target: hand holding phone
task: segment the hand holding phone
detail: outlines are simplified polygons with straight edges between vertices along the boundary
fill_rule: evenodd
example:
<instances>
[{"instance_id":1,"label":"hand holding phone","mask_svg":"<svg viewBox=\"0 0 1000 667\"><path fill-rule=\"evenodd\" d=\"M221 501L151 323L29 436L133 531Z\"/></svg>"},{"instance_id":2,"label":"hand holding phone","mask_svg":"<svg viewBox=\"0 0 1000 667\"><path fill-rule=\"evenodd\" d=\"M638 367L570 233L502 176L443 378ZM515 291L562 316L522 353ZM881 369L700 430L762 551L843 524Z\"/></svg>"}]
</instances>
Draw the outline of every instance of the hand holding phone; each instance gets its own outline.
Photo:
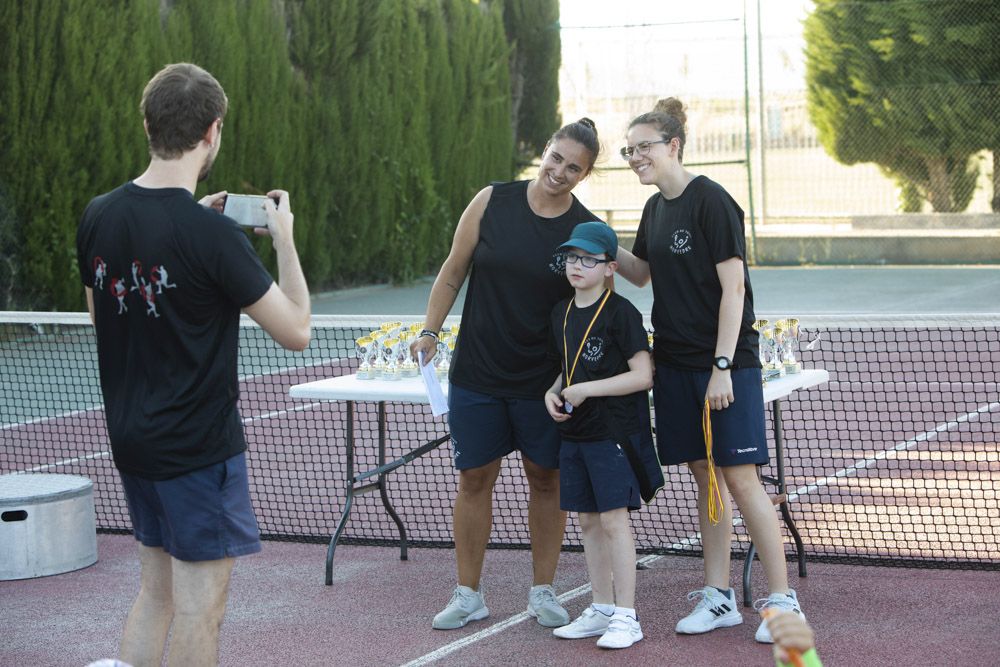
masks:
<instances>
[{"instance_id":1,"label":"hand holding phone","mask_svg":"<svg viewBox=\"0 0 1000 667\"><path fill-rule=\"evenodd\" d=\"M277 208L278 199L261 195L227 194L223 214L233 219L242 226L254 228L268 228L268 216L265 209L266 200L270 199Z\"/></svg>"}]
</instances>

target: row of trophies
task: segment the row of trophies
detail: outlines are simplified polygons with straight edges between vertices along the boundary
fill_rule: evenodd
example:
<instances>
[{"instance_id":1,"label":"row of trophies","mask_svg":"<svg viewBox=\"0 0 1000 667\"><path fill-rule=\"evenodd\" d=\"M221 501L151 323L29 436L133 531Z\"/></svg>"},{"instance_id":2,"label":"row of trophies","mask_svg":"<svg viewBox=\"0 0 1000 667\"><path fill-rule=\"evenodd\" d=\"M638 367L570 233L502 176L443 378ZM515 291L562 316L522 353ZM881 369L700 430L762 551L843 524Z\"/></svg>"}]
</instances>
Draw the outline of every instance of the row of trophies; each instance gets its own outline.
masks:
<instances>
[{"instance_id":1,"label":"row of trophies","mask_svg":"<svg viewBox=\"0 0 1000 667\"><path fill-rule=\"evenodd\" d=\"M411 343L419 334L423 327L421 323L405 325L401 322L388 322L380 325L379 329L373 331L355 340L355 354L358 361L357 379L362 380L377 379L394 380L419 376L417 364L411 357L409 348ZM435 355L432 360L437 378L442 379L447 377L460 325L454 325L440 332Z\"/></svg>"},{"instance_id":2,"label":"row of trophies","mask_svg":"<svg viewBox=\"0 0 1000 667\"><path fill-rule=\"evenodd\" d=\"M780 377L801 372L801 364L798 359L799 321L795 318L785 318L772 322L762 319L756 320L753 327L759 334L760 342L759 353L765 383L770 378Z\"/></svg>"}]
</instances>

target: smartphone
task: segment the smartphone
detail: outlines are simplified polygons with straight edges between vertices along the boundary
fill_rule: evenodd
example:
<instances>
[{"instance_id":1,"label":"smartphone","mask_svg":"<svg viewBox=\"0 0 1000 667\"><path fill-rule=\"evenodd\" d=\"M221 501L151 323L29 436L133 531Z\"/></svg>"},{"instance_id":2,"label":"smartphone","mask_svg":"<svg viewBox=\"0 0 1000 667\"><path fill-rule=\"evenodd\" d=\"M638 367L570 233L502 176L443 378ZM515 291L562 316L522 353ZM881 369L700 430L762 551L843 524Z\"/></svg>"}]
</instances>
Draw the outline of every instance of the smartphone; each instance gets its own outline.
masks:
<instances>
[{"instance_id":1,"label":"smartphone","mask_svg":"<svg viewBox=\"0 0 1000 667\"><path fill-rule=\"evenodd\" d=\"M268 217L264 207L268 197L260 195L228 194L224 206L223 214L235 220L239 225L249 227L268 227ZM272 200L277 206L277 200Z\"/></svg>"}]
</instances>

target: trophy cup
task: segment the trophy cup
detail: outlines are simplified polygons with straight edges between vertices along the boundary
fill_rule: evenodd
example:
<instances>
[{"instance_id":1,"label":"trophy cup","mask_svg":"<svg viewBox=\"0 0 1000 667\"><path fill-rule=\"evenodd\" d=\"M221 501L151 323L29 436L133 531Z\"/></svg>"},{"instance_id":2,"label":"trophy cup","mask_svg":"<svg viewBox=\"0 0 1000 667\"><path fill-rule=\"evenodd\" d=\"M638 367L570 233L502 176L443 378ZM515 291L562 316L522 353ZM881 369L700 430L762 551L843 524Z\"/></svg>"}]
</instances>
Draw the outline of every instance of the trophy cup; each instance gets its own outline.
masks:
<instances>
[{"instance_id":1,"label":"trophy cup","mask_svg":"<svg viewBox=\"0 0 1000 667\"><path fill-rule=\"evenodd\" d=\"M368 336L372 341L369 353L369 379L383 379L384 375L385 367L383 351L383 342L386 337L382 330L374 330Z\"/></svg>"},{"instance_id":2,"label":"trophy cup","mask_svg":"<svg viewBox=\"0 0 1000 667\"><path fill-rule=\"evenodd\" d=\"M451 357L454 346L454 336L449 332L445 332L441 336L437 344L437 353L434 359L436 377L440 380L447 379L449 374Z\"/></svg>"},{"instance_id":3,"label":"trophy cup","mask_svg":"<svg viewBox=\"0 0 1000 667\"><path fill-rule=\"evenodd\" d=\"M788 318L778 321L782 324L783 332L781 350L781 360L786 374L795 374L801 372L801 364L797 358L799 327L799 321L795 318Z\"/></svg>"},{"instance_id":4,"label":"trophy cup","mask_svg":"<svg viewBox=\"0 0 1000 667\"><path fill-rule=\"evenodd\" d=\"M759 319L754 322L753 327L759 334L759 357L762 368L762 377L764 382L771 378L780 376L784 374L784 369L780 362L780 356L777 356L775 340L776 327L767 320Z\"/></svg>"},{"instance_id":5,"label":"trophy cup","mask_svg":"<svg viewBox=\"0 0 1000 667\"><path fill-rule=\"evenodd\" d=\"M367 380L372 378L371 359L371 354L374 346L371 338L366 335L355 340L355 353L359 363L356 377L360 380Z\"/></svg>"},{"instance_id":6,"label":"trophy cup","mask_svg":"<svg viewBox=\"0 0 1000 667\"><path fill-rule=\"evenodd\" d=\"M387 380L399 380L401 377L401 369L399 361L399 348L401 347L399 339L395 338L386 338L382 343L382 348L384 365L383 378Z\"/></svg>"},{"instance_id":7,"label":"trophy cup","mask_svg":"<svg viewBox=\"0 0 1000 667\"><path fill-rule=\"evenodd\" d=\"M397 359L400 369L401 377L406 378L412 378L419 376L419 370L417 364L413 359L409 351L409 346L415 335L409 331L405 331L399 334L399 349L397 353Z\"/></svg>"}]
</instances>

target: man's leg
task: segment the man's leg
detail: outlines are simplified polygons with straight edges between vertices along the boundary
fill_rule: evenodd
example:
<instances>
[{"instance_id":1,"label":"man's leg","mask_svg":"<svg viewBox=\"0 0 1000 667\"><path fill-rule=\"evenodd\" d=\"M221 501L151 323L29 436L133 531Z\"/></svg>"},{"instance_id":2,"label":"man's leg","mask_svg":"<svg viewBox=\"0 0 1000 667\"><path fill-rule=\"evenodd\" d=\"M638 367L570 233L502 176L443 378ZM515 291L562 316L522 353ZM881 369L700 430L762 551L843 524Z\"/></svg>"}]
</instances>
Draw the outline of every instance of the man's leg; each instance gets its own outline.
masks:
<instances>
[{"instance_id":1,"label":"man's leg","mask_svg":"<svg viewBox=\"0 0 1000 667\"><path fill-rule=\"evenodd\" d=\"M161 666L163 651L173 615L172 580L172 559L162 548L140 545L139 552L141 571L140 591L127 617L119 653L121 660L137 667Z\"/></svg>"},{"instance_id":2,"label":"man's leg","mask_svg":"<svg viewBox=\"0 0 1000 667\"><path fill-rule=\"evenodd\" d=\"M533 585L552 584L554 579L563 540L567 515L559 507L559 470L544 468L533 463L526 457L522 457L523 465L529 485L529 529L530 533L533 565Z\"/></svg>"},{"instance_id":3,"label":"man's leg","mask_svg":"<svg viewBox=\"0 0 1000 667\"><path fill-rule=\"evenodd\" d=\"M697 502L704 557L705 585L725 590L729 589L730 578L732 531L732 509L726 481L721 468L716 467L716 476L722 501L722 513L718 524L712 524L709 518L709 477L707 459L690 462L689 467L695 477L698 489L698 497Z\"/></svg>"},{"instance_id":4,"label":"man's leg","mask_svg":"<svg viewBox=\"0 0 1000 667\"><path fill-rule=\"evenodd\" d=\"M173 559L173 596L175 608L173 631L171 639L168 662L169 667L212 667L218 664L218 648L219 632L225 611L230 577L235 559L225 558L221 560L192 562Z\"/></svg>"},{"instance_id":5,"label":"man's leg","mask_svg":"<svg viewBox=\"0 0 1000 667\"><path fill-rule=\"evenodd\" d=\"M484 466L460 471L459 478L459 488L453 511L453 524L459 585L466 586L478 592L486 548L492 527L492 509L493 489L501 467L501 458Z\"/></svg>"}]
</instances>

